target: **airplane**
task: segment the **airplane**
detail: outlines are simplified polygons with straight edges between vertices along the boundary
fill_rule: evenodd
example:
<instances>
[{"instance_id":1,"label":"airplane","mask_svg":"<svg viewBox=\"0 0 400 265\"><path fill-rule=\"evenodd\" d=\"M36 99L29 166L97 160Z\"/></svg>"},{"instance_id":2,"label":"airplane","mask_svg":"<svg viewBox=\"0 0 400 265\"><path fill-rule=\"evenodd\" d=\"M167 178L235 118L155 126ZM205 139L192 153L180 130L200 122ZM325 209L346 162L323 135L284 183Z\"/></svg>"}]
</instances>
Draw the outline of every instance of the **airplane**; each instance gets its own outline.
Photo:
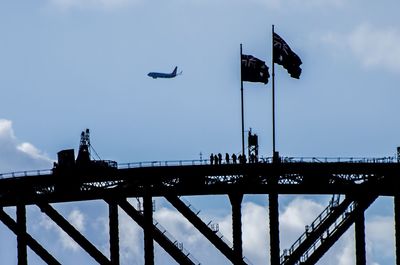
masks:
<instances>
[{"instance_id":1,"label":"airplane","mask_svg":"<svg viewBox=\"0 0 400 265\"><path fill-rule=\"evenodd\" d=\"M177 76L178 75L182 74L182 71L178 73L177 72L177 66L176 66L173 71L172 73L164 73L152 72L148 73L148 76L154 78L152 79L161 78L173 78Z\"/></svg>"}]
</instances>

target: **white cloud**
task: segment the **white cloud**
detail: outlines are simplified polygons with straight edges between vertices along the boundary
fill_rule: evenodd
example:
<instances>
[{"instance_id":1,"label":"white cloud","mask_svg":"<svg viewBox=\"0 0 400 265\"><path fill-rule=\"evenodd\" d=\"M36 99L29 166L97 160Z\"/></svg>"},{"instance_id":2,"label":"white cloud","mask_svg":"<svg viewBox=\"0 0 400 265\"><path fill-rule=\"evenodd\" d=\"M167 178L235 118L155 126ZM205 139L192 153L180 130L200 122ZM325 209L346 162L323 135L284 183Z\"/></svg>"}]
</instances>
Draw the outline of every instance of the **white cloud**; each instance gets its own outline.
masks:
<instances>
[{"instance_id":1,"label":"white cloud","mask_svg":"<svg viewBox=\"0 0 400 265\"><path fill-rule=\"evenodd\" d=\"M143 234L142 230L125 212L121 210L119 217L120 241L120 256L122 264L135 264L134 261L136 261L136 264L144 264L143 247L144 247L143 240Z\"/></svg>"},{"instance_id":2,"label":"white cloud","mask_svg":"<svg viewBox=\"0 0 400 265\"><path fill-rule=\"evenodd\" d=\"M73 226L79 231L81 232L85 231L85 218L84 214L77 209L74 209L69 215L67 219L68 219Z\"/></svg>"},{"instance_id":3,"label":"white cloud","mask_svg":"<svg viewBox=\"0 0 400 265\"><path fill-rule=\"evenodd\" d=\"M53 6L62 10L79 9L101 9L106 10L120 8L133 4L141 0L49 0L50 5Z\"/></svg>"},{"instance_id":4,"label":"white cloud","mask_svg":"<svg viewBox=\"0 0 400 265\"><path fill-rule=\"evenodd\" d=\"M337 262L333 262L335 265L335 263L341 265L350 265L355 263L355 255L354 242L354 238L353 234L346 233L343 237L342 240L341 245L336 249L336 253L334 253L335 259L336 257Z\"/></svg>"},{"instance_id":5,"label":"white cloud","mask_svg":"<svg viewBox=\"0 0 400 265\"><path fill-rule=\"evenodd\" d=\"M257 264L264 264L268 261L269 245L269 236L268 215L268 211L265 207L258 205L254 203L249 202L243 204L242 216L243 234L243 250L246 255L252 263Z\"/></svg>"},{"instance_id":6,"label":"white cloud","mask_svg":"<svg viewBox=\"0 0 400 265\"><path fill-rule=\"evenodd\" d=\"M394 248L394 216L372 216L366 220L365 225L367 263L375 265L386 263L381 261L389 261L390 265L393 261L395 251ZM355 248L354 225L349 228L349 229L336 244L339 244L335 249L333 254L336 264L343 265L355 264Z\"/></svg>"},{"instance_id":7,"label":"white cloud","mask_svg":"<svg viewBox=\"0 0 400 265\"><path fill-rule=\"evenodd\" d=\"M309 7L313 8L320 7L342 7L344 4L344 0L292 0L292 3L290 4L296 4L302 7L306 6Z\"/></svg>"},{"instance_id":8,"label":"white cloud","mask_svg":"<svg viewBox=\"0 0 400 265\"><path fill-rule=\"evenodd\" d=\"M154 218L157 220L164 226L168 227L168 232L170 233L180 241L185 238L185 243L191 245L196 244L199 240L199 236L196 232L195 228L193 228L189 221L185 218L179 213L170 209L162 208L156 212L155 211Z\"/></svg>"},{"instance_id":9,"label":"white cloud","mask_svg":"<svg viewBox=\"0 0 400 265\"><path fill-rule=\"evenodd\" d=\"M251 202L247 202L242 204L242 230L243 252L245 257L250 260L251 263L256 264L264 264L268 261L269 245L268 209L264 207ZM214 218L219 225L220 232L230 243L230 247L232 247L232 215L228 215L222 218Z\"/></svg>"},{"instance_id":10,"label":"white cloud","mask_svg":"<svg viewBox=\"0 0 400 265\"><path fill-rule=\"evenodd\" d=\"M314 201L305 199L301 197L298 197L291 201L288 205L283 212L280 217L280 222L283 226L292 230L299 230L304 231L306 225L308 225L314 220L317 215L321 213L324 208L322 205Z\"/></svg>"},{"instance_id":11,"label":"white cloud","mask_svg":"<svg viewBox=\"0 0 400 265\"><path fill-rule=\"evenodd\" d=\"M18 150L33 158L37 160L42 160L51 162L49 158L38 149L30 143L26 142L22 143L17 145L17 150Z\"/></svg>"},{"instance_id":12,"label":"white cloud","mask_svg":"<svg viewBox=\"0 0 400 265\"><path fill-rule=\"evenodd\" d=\"M68 216L68 220L79 232L83 232L85 229L85 218L83 214L78 209L74 209ZM59 234L59 238L61 243L64 248L69 250L76 251L80 248L78 244L69 236L62 230L61 229L57 227L57 230Z\"/></svg>"},{"instance_id":13,"label":"white cloud","mask_svg":"<svg viewBox=\"0 0 400 265\"><path fill-rule=\"evenodd\" d=\"M400 33L397 29L391 28L384 28L382 29L374 28L368 25L361 25L350 34L348 39L350 48L366 67L377 67L381 66L393 71L400 72Z\"/></svg>"},{"instance_id":14,"label":"white cloud","mask_svg":"<svg viewBox=\"0 0 400 265\"><path fill-rule=\"evenodd\" d=\"M175 238L200 261L212 264L231 264L228 260L209 242L179 213L175 210L161 206L154 214L154 218ZM269 241L268 208L252 202L245 202L242 206L243 253L254 264L269 264ZM296 197L285 206L281 206L282 210L280 214L281 248L290 246L304 230L304 226L311 223L321 212L326 206L315 201L301 197ZM366 227L368 263L381 265L379 256L388 256L393 255L393 217L373 216L367 219ZM120 214L120 247L121 263L138 264L143 263L143 230L128 216L121 209ZM355 264L354 227L351 227L348 232L344 235L322 259L323 264L331 265L336 264L342 265ZM47 230L51 230L57 233L59 245L65 250L75 251L79 249L75 242L50 220L46 218L41 222L41 226ZM232 243L232 218L230 214L223 216L202 217L206 223L211 219L219 225L219 231ZM80 231L89 231L89 216L85 216L81 211L74 209L68 215L68 220ZM155 259L157 264L170 264L171 258L155 243ZM104 246L108 241L108 222L105 218L99 225L92 226L94 232L98 231L104 238Z\"/></svg>"},{"instance_id":15,"label":"white cloud","mask_svg":"<svg viewBox=\"0 0 400 265\"><path fill-rule=\"evenodd\" d=\"M348 50L356 57L365 68L382 68L396 73L400 73L400 46L398 45L400 42L400 31L392 27L380 28L376 28L368 24L363 24L358 26L350 32L345 34L331 33L333 32L325 33L321 38L322 42L327 43L338 49L342 52Z\"/></svg>"},{"instance_id":16,"label":"white cloud","mask_svg":"<svg viewBox=\"0 0 400 265\"><path fill-rule=\"evenodd\" d=\"M389 258L393 257L394 253L394 237L395 239L394 230L394 216L375 216L369 219L366 223L366 233L368 249L373 258L375 256L374 253L379 255L380 258Z\"/></svg>"},{"instance_id":17,"label":"white cloud","mask_svg":"<svg viewBox=\"0 0 400 265\"><path fill-rule=\"evenodd\" d=\"M49 5L57 8L61 10L82 9L92 9L111 10L115 9L122 8L135 4L140 3L146 1L140 0L48 0ZM311 8L338 7L342 7L344 3L344 0L306 0L308 1L300 0L292 0L286 3L280 0L249 0L254 4L258 5L263 6L269 9L284 9L288 6L294 7ZM186 4L191 2L196 5L201 4L213 4L211 5L221 4L228 5L233 3L237 3L242 4L242 1L223 0L221 1L205 1L193 0L189 1L179 0L174 0L178 4Z\"/></svg>"},{"instance_id":18,"label":"white cloud","mask_svg":"<svg viewBox=\"0 0 400 265\"><path fill-rule=\"evenodd\" d=\"M80 249L79 245L65 232L52 221L48 216L42 215L42 220L41 218L40 224L44 229L53 231L58 234L58 241L61 245L64 250L78 251ZM81 232L85 231L85 217L83 213L77 209L73 209L69 214L67 219L77 230Z\"/></svg>"},{"instance_id":19,"label":"white cloud","mask_svg":"<svg viewBox=\"0 0 400 265\"><path fill-rule=\"evenodd\" d=\"M50 168L53 161L44 153L37 148L32 144L28 142L20 142L18 138L15 136L14 131L12 125L12 121L4 119L0 119L0 172L3 173L13 171L36 169L45 169Z\"/></svg>"}]
</instances>

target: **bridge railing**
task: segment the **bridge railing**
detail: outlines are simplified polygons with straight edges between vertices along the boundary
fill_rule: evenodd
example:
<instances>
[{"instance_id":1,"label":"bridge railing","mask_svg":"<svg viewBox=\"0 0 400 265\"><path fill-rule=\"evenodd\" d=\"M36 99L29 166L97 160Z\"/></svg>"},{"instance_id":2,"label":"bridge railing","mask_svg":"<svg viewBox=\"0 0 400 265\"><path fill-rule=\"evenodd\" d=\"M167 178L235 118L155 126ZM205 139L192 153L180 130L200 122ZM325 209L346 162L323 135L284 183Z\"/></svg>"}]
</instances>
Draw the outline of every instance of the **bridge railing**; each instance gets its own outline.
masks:
<instances>
[{"instance_id":1,"label":"bridge railing","mask_svg":"<svg viewBox=\"0 0 400 265\"><path fill-rule=\"evenodd\" d=\"M286 163L296 163L300 162L309 163L397 163L397 157L393 156L389 156L387 157L381 157L375 158L369 157L371 158L365 157L281 157L281 162Z\"/></svg>"},{"instance_id":2,"label":"bridge railing","mask_svg":"<svg viewBox=\"0 0 400 265\"><path fill-rule=\"evenodd\" d=\"M280 157L282 163L398 163L397 157L393 156L386 157L375 158L355 157ZM180 160L158 161L148 161L124 163L119 163L117 167L120 169L125 169L147 167L181 166L204 165L210 165L210 159L193 159L191 160ZM0 179L9 178L32 176L48 175L53 173L53 169L45 169L43 170L34 170L10 172L4 173L0 173ZM272 157L260 157L256 163L272 163ZM222 161L221 164L228 164L226 161ZM232 160L228 163L232 165Z\"/></svg>"},{"instance_id":3,"label":"bridge railing","mask_svg":"<svg viewBox=\"0 0 400 265\"><path fill-rule=\"evenodd\" d=\"M118 168L121 169L137 168L144 167L154 167L175 166L181 166L200 165L204 165L209 164L209 160L205 159L201 159L203 160L180 160L160 161L148 161L136 162L124 163L118 164Z\"/></svg>"},{"instance_id":4,"label":"bridge railing","mask_svg":"<svg viewBox=\"0 0 400 265\"><path fill-rule=\"evenodd\" d=\"M330 215L333 211L335 207L339 205L340 199L340 195L333 195L333 196L328 205L311 224L306 226L306 230L292 245L289 249L285 249L282 254L280 258L280 264L284 264L287 257L288 256L292 255L293 252L303 243L310 233L311 233L317 229Z\"/></svg>"},{"instance_id":5,"label":"bridge railing","mask_svg":"<svg viewBox=\"0 0 400 265\"><path fill-rule=\"evenodd\" d=\"M397 163L397 158L394 156L390 156L386 157L375 158L357 157L281 157L281 162L284 163L334 163ZM124 163L118 164L118 168L122 169L135 168L145 167L178 166L203 165L210 165L210 159L202 159L200 160L181 160L159 161L148 161L138 162ZM272 163L272 157L260 157L257 163ZM227 164L224 160L221 164ZM232 163L230 160L230 164Z\"/></svg>"},{"instance_id":6,"label":"bridge railing","mask_svg":"<svg viewBox=\"0 0 400 265\"><path fill-rule=\"evenodd\" d=\"M153 225L171 242L186 256L195 264L197 265L201 265L201 264L187 249L183 247L183 243L178 241L159 223L154 219L153 220Z\"/></svg>"},{"instance_id":7,"label":"bridge railing","mask_svg":"<svg viewBox=\"0 0 400 265\"><path fill-rule=\"evenodd\" d=\"M21 177L34 176L47 175L52 174L53 170L51 169L45 169L43 170L37 170L21 171L4 173L0 173L0 179L11 178Z\"/></svg>"},{"instance_id":8,"label":"bridge railing","mask_svg":"<svg viewBox=\"0 0 400 265\"><path fill-rule=\"evenodd\" d=\"M307 259L320 247L325 239L335 233L337 229L339 229L343 223L347 220L356 209L357 205L357 202L353 201L347 208L335 221L327 230L323 232L319 239L314 242L311 247L306 250L300 258L300 260L296 263L294 264L299 264L306 263Z\"/></svg>"}]
</instances>

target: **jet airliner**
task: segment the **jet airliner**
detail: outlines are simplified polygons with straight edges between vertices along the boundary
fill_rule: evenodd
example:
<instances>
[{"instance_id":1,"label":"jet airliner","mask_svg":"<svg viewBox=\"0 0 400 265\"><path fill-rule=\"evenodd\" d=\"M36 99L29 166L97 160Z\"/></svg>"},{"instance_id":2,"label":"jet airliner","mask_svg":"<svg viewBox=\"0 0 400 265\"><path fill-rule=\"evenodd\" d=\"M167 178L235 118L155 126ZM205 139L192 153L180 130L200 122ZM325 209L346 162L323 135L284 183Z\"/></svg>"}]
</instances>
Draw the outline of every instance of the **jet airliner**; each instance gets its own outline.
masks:
<instances>
[{"instance_id":1,"label":"jet airliner","mask_svg":"<svg viewBox=\"0 0 400 265\"><path fill-rule=\"evenodd\" d=\"M175 67L172 73L166 73L152 72L148 73L148 76L154 78L152 79L161 78L173 78L177 76L178 75L182 74L182 70L180 73L177 73L177 67Z\"/></svg>"}]
</instances>

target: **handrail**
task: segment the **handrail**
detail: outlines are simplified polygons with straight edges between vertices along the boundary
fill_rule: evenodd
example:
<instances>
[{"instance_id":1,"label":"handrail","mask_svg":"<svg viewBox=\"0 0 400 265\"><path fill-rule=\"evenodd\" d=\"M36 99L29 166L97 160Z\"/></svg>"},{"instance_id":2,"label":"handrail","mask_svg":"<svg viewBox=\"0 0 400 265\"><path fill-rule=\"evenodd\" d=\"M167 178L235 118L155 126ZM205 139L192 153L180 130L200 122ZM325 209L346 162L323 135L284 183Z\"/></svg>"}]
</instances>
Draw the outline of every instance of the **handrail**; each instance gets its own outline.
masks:
<instances>
[{"instance_id":1,"label":"handrail","mask_svg":"<svg viewBox=\"0 0 400 265\"><path fill-rule=\"evenodd\" d=\"M309 163L396 163L398 162L396 157L392 156L387 156L389 157L377 157L379 158L371 157L282 157L281 160L282 163L296 163L300 162Z\"/></svg>"},{"instance_id":2,"label":"handrail","mask_svg":"<svg viewBox=\"0 0 400 265\"><path fill-rule=\"evenodd\" d=\"M283 264L287 256L291 255L301 244L307 237L307 235L311 233L321 225L321 223L325 221L330 215L333 211L334 207L338 206L340 200L340 196L337 196L335 194L329 202L329 205L319 214L311 224L306 226L306 230L292 245L289 249L285 249L282 254L280 258L280 263Z\"/></svg>"},{"instance_id":3,"label":"handrail","mask_svg":"<svg viewBox=\"0 0 400 265\"><path fill-rule=\"evenodd\" d=\"M159 223L154 219L153 220L153 224L167 239L171 242L186 256L195 264L198 265L202 264L187 250L187 249L183 247L183 243L178 241Z\"/></svg>"},{"instance_id":4,"label":"handrail","mask_svg":"<svg viewBox=\"0 0 400 265\"><path fill-rule=\"evenodd\" d=\"M0 173L0 179L11 178L23 177L32 176L48 175L53 173L53 169L44 169L42 170L36 170L22 171L10 172L4 173Z\"/></svg>"},{"instance_id":5,"label":"handrail","mask_svg":"<svg viewBox=\"0 0 400 265\"><path fill-rule=\"evenodd\" d=\"M372 158L364 157L281 157L281 163L397 163L397 158L393 156L386 157ZM159 161L146 161L138 162L122 163L118 165L119 170L120 169L138 168L145 167L177 166L202 165L210 165L210 159L202 159L200 160L181 160ZM272 157L260 157L257 163L272 163ZM224 160L221 164L227 164Z\"/></svg>"},{"instance_id":6,"label":"handrail","mask_svg":"<svg viewBox=\"0 0 400 265\"><path fill-rule=\"evenodd\" d=\"M324 235L328 236L332 234L349 218L351 213L355 210L357 206L357 202L353 201L347 208L346 211L341 214L336 220L324 233L321 237L310 246L300 258L299 264L306 261L311 254L321 245L323 240L324 240Z\"/></svg>"},{"instance_id":7,"label":"handrail","mask_svg":"<svg viewBox=\"0 0 400 265\"><path fill-rule=\"evenodd\" d=\"M396 156L389 156L387 157L374 158L358 157L281 157L280 163L380 163L384 164L399 163ZM192 160L182 160L152 161L133 162L116 164L116 162L103 160L110 163L113 162L112 167L116 167L119 169L125 169L149 167L158 167L179 166L210 165L210 159L194 159ZM53 173L53 169L44 169L42 170L34 170L0 173L0 179L9 178L32 176L48 175ZM272 163L272 157L260 157L256 163ZM225 161L222 161L223 166L227 164Z\"/></svg>"},{"instance_id":8,"label":"handrail","mask_svg":"<svg viewBox=\"0 0 400 265\"><path fill-rule=\"evenodd\" d=\"M212 219L211 221L208 222L207 225L220 239L223 242L230 248L233 250L233 244L225 237L223 235L219 230L219 226L218 223L213 223ZM178 198L185 204L187 208L188 208L194 213L198 216L201 211L196 209L189 201L184 198L180 196ZM242 258L244 262L248 265L252 265L251 261L246 257L244 255Z\"/></svg>"},{"instance_id":9,"label":"handrail","mask_svg":"<svg viewBox=\"0 0 400 265\"><path fill-rule=\"evenodd\" d=\"M207 224L207 225L226 245L232 249L233 249L233 245L219 230L219 224L217 223L213 223L213 221L211 219ZM180 200L194 213L198 216L201 211L196 209L189 201L182 197L179 197Z\"/></svg>"}]
</instances>

